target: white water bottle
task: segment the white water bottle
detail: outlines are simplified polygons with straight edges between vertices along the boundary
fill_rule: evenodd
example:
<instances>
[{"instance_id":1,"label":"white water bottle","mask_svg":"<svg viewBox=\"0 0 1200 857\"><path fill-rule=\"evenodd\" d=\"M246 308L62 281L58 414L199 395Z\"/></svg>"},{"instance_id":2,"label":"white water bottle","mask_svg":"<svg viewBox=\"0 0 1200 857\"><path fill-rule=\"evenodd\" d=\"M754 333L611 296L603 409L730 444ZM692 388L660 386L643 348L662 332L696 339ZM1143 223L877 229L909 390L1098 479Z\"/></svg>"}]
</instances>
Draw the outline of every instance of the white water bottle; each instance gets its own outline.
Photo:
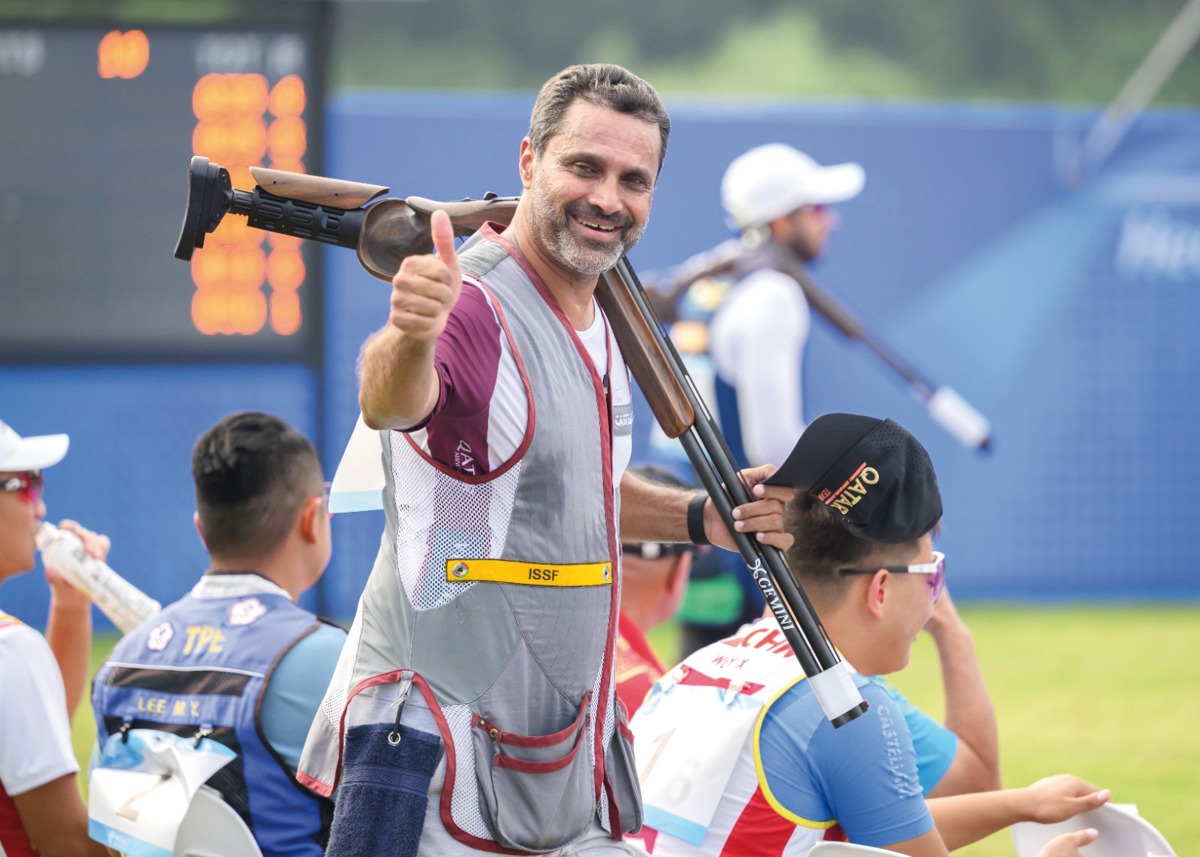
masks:
<instances>
[{"instance_id":1,"label":"white water bottle","mask_svg":"<svg viewBox=\"0 0 1200 857\"><path fill-rule=\"evenodd\" d=\"M148 618L161 610L161 604L124 579L106 564L88 554L77 536L73 533L59 529L49 522L43 522L36 536L37 545L42 554L43 563L59 571L75 587L88 594L93 601L123 633L128 633Z\"/></svg>"}]
</instances>

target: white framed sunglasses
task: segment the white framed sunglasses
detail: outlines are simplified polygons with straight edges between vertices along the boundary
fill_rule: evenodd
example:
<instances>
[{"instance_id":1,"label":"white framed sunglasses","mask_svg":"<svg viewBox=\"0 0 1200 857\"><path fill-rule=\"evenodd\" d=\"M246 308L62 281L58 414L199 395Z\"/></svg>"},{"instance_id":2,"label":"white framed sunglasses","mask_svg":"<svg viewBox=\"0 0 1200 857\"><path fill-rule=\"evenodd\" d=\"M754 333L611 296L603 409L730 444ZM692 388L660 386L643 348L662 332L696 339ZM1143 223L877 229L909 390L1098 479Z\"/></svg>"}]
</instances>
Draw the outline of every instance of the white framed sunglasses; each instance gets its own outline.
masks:
<instances>
[{"instance_id":1,"label":"white framed sunglasses","mask_svg":"<svg viewBox=\"0 0 1200 857\"><path fill-rule=\"evenodd\" d=\"M861 569L845 568L839 569L839 575L844 576L873 574L882 568L892 573L904 573L929 575L927 582L931 595L931 599L936 602L945 588L945 553L938 551L933 551L933 558L931 562L925 563L903 565L881 566L870 569Z\"/></svg>"}]
</instances>

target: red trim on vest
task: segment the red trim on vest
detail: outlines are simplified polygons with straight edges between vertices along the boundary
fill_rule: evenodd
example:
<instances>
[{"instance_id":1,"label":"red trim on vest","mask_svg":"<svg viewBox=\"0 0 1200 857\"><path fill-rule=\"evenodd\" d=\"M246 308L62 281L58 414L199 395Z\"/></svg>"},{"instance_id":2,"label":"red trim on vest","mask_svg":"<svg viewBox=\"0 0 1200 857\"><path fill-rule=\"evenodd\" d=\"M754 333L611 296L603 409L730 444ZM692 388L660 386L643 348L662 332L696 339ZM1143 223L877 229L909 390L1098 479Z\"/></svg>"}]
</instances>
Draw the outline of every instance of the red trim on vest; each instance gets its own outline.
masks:
<instances>
[{"instance_id":1,"label":"red trim on vest","mask_svg":"<svg viewBox=\"0 0 1200 857\"><path fill-rule=\"evenodd\" d=\"M608 814L609 830L610 834L614 840L619 840L622 838L620 816L611 783L607 776L603 779L603 787L608 799Z\"/></svg>"},{"instance_id":2,"label":"red trim on vest","mask_svg":"<svg viewBox=\"0 0 1200 857\"><path fill-rule=\"evenodd\" d=\"M299 771L296 774L296 780L301 784L310 790L324 797L328 797L333 793L333 787L314 778L303 772ZM340 763L340 752L339 754L339 765Z\"/></svg>"},{"instance_id":3,"label":"red trim on vest","mask_svg":"<svg viewBox=\"0 0 1200 857\"><path fill-rule=\"evenodd\" d=\"M529 761L501 755L497 755L492 762L494 767L505 768L527 773L550 773L562 769L572 762L578 753L583 734L581 733L570 752L560 759L549 761Z\"/></svg>"},{"instance_id":4,"label":"red trim on vest","mask_svg":"<svg viewBox=\"0 0 1200 857\"><path fill-rule=\"evenodd\" d=\"M600 691L595 728L594 757L596 761L594 773L595 797L599 801L607 774L604 741L604 727L610 699L615 693L612 687L614 650L619 603L619 571L617 529L612 478L612 416L608 401L608 393L585 346L553 295L515 244L501 235L492 224L485 224L481 230L485 237L501 245L517 262L568 333L592 379L601 429L601 462L610 563L614 573L614 581L611 588L609 626L606 649L602 666ZM605 375L611 375L612 344L606 318L597 304L596 309L604 319L607 361Z\"/></svg>"},{"instance_id":5,"label":"red trim on vest","mask_svg":"<svg viewBox=\"0 0 1200 857\"><path fill-rule=\"evenodd\" d=\"M577 730L581 722L586 718L591 695L590 691L586 693L579 712L575 720L568 726L556 733L545 736L530 736L497 730L497 735L491 739L497 743L509 744L517 746L534 747L543 747L561 743ZM476 714L472 713L471 720L472 727L481 728L486 731L495 728L493 724Z\"/></svg>"},{"instance_id":6,"label":"red trim on vest","mask_svg":"<svg viewBox=\"0 0 1200 857\"><path fill-rule=\"evenodd\" d=\"M401 432L415 453L428 464L445 475L467 484L484 484L494 480L505 473L522 459L532 441L536 420L532 391L524 363L519 353L502 308L497 298L482 282L469 274L463 277L480 289L495 313L501 328L507 340L526 394L527 402L527 427L521 443L509 458L494 470L474 476L460 472L430 456L413 440L409 432Z\"/></svg>"}]
</instances>

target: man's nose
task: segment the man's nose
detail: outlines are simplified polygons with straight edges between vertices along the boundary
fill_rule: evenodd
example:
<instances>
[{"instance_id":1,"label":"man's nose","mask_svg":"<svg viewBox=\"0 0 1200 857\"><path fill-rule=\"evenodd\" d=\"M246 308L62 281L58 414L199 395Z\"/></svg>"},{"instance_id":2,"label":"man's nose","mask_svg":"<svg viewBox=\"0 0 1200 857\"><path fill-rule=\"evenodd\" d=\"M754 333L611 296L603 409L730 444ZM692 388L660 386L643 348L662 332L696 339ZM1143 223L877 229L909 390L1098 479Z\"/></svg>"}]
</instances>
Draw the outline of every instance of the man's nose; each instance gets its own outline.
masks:
<instances>
[{"instance_id":1,"label":"man's nose","mask_svg":"<svg viewBox=\"0 0 1200 857\"><path fill-rule=\"evenodd\" d=\"M607 214L616 213L620 207L619 180L615 177L604 177L594 183L588 195L588 203Z\"/></svg>"}]
</instances>

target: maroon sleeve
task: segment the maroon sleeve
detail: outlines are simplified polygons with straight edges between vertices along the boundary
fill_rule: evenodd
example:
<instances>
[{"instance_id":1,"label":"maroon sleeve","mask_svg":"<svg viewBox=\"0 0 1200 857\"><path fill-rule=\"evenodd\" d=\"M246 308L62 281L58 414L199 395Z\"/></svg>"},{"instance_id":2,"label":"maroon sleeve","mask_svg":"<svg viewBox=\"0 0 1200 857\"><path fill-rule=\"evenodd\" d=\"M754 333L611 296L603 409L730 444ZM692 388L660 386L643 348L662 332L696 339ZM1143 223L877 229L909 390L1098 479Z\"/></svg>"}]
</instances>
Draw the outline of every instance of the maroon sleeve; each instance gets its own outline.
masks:
<instances>
[{"instance_id":1,"label":"maroon sleeve","mask_svg":"<svg viewBox=\"0 0 1200 857\"><path fill-rule=\"evenodd\" d=\"M410 429L427 428L430 455L436 460L453 468L474 474L488 472L487 433L489 411L498 373L503 332L482 290L469 282L464 282L459 298L435 347L435 366L440 382L439 398L431 415L421 424Z\"/></svg>"}]
</instances>

